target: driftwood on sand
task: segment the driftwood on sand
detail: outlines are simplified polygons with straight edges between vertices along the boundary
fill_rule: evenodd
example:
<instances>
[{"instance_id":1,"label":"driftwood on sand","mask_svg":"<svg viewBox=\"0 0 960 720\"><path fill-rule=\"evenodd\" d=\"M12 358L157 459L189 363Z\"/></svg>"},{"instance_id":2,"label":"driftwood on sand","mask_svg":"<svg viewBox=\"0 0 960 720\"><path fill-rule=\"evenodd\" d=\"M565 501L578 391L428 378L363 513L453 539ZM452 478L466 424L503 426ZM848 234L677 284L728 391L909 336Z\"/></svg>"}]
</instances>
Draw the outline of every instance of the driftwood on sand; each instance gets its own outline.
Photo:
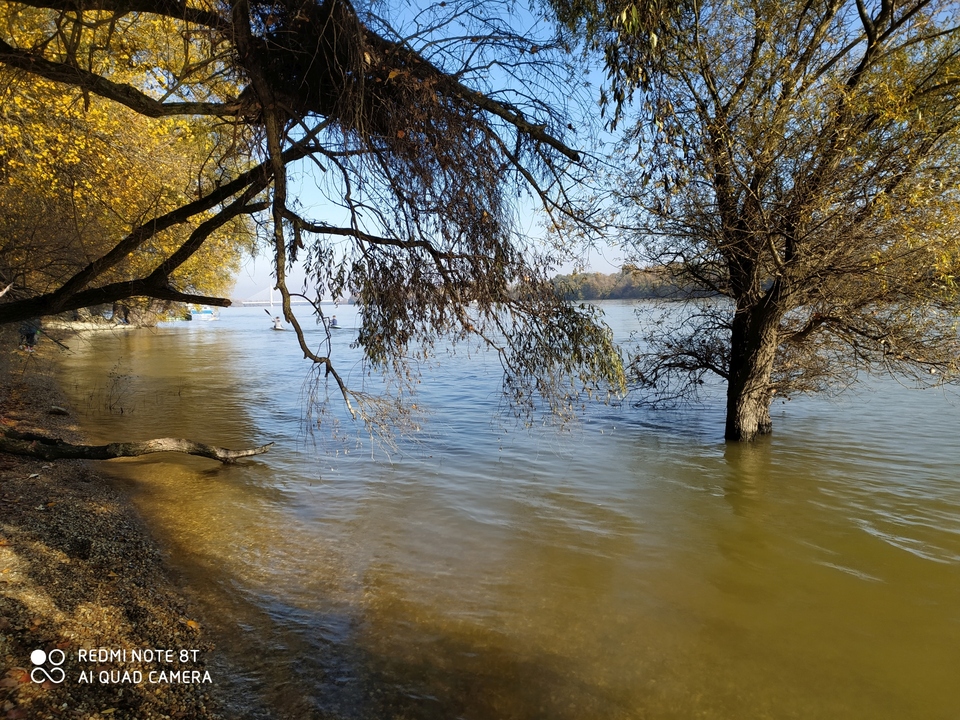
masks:
<instances>
[{"instance_id":1,"label":"driftwood on sand","mask_svg":"<svg viewBox=\"0 0 960 720\"><path fill-rule=\"evenodd\" d=\"M74 444L42 435L6 429L0 433L0 452L36 457L47 460L68 459L84 459L103 460L124 457L132 457L159 452L177 452L206 457L225 463L231 463L238 459L266 453L273 443L249 449L233 450L177 438L162 438L138 442L114 443L99 446Z\"/></svg>"}]
</instances>

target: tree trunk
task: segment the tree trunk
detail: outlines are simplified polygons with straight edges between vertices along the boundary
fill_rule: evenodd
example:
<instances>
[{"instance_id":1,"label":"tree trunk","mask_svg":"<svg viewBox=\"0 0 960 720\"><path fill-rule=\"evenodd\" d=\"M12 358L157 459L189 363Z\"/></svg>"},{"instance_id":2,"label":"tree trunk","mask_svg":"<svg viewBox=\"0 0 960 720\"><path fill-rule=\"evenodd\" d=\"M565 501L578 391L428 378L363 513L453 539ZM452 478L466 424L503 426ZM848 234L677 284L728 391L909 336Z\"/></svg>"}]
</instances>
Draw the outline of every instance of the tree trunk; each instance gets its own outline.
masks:
<instances>
[{"instance_id":1,"label":"tree trunk","mask_svg":"<svg viewBox=\"0 0 960 720\"><path fill-rule=\"evenodd\" d=\"M773 394L770 378L779 341L780 315L760 306L737 309L732 326L726 414L725 440L751 442L758 435L770 434L773 429L769 409Z\"/></svg>"},{"instance_id":2,"label":"tree trunk","mask_svg":"<svg viewBox=\"0 0 960 720\"><path fill-rule=\"evenodd\" d=\"M12 430L6 430L0 437L0 451L15 454L36 457L47 460L66 459L87 459L102 460L123 457L132 457L159 452L177 452L206 457L225 463L230 463L238 459L265 453L273 443L249 449L235 450L199 443L184 439L168 438L155 439L141 442L115 443L100 446L78 445L67 443L62 440L29 433L22 433Z\"/></svg>"}]
</instances>

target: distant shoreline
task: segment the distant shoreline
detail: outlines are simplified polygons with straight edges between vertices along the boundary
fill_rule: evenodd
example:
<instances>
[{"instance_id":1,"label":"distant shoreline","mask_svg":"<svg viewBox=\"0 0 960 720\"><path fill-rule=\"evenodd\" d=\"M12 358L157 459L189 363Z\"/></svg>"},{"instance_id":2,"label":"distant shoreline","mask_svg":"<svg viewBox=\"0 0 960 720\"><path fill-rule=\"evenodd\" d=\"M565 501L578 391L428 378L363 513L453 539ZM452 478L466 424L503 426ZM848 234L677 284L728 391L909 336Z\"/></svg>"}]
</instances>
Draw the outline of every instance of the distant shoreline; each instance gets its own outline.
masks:
<instances>
[{"instance_id":1,"label":"distant shoreline","mask_svg":"<svg viewBox=\"0 0 960 720\"><path fill-rule=\"evenodd\" d=\"M576 273L568 275L557 275L550 280L566 301L635 300L691 300L714 295L694 286L679 284L676 279L664 270L642 270L634 268L626 268L618 273L608 274L594 272Z\"/></svg>"}]
</instances>

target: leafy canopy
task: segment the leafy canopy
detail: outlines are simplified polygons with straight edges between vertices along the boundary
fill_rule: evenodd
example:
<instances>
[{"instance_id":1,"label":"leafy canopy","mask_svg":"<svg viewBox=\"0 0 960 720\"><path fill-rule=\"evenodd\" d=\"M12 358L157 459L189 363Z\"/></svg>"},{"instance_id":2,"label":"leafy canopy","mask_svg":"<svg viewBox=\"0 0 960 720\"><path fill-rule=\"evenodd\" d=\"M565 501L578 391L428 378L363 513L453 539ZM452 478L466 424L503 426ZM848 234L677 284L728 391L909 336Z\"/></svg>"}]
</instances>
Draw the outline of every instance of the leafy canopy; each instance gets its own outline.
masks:
<instances>
[{"instance_id":1,"label":"leafy canopy","mask_svg":"<svg viewBox=\"0 0 960 720\"><path fill-rule=\"evenodd\" d=\"M676 323L656 326L633 365L636 379L658 399L697 390L706 373L716 374L728 383L728 438L745 440L769 429L769 404L774 396L826 388L853 379L861 371L886 371L928 384L957 380L957 277L960 264L960 5L942 0L860 1L709 0L684 3L654 24L624 20L614 6L587 4L585 27L592 42L606 48L617 37L650 72L636 76L618 62L607 62L614 86L639 91L624 142L639 153L623 167L620 199L629 240L641 264L662 267L677 276L676 284L727 299L700 305Z\"/></svg>"},{"instance_id":2,"label":"leafy canopy","mask_svg":"<svg viewBox=\"0 0 960 720\"><path fill-rule=\"evenodd\" d=\"M112 241L145 219L180 206L196 194L198 184L209 180L217 136L208 123L190 123L180 118L152 120L93 96L85 101L75 92L49 81L6 73L0 96L0 271L5 285L12 283L14 299L48 291L112 248ZM175 283L191 293L214 294L228 292L244 250L249 250L253 241L252 227L234 222L211 236L205 246L171 275ZM187 239L188 227L176 227L155 235L117 266L103 272L102 280L115 282L134 278L150 271L158 259L170 254Z\"/></svg>"}]
</instances>

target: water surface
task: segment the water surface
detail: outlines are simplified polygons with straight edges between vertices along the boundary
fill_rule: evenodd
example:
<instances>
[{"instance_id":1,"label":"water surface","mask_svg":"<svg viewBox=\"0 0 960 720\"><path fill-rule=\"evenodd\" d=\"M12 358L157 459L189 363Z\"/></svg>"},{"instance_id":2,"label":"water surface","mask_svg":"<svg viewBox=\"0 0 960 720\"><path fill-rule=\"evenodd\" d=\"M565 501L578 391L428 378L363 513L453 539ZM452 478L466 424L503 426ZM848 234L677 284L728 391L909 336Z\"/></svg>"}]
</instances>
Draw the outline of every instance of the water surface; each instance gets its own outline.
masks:
<instances>
[{"instance_id":1,"label":"water surface","mask_svg":"<svg viewBox=\"0 0 960 720\"><path fill-rule=\"evenodd\" d=\"M169 455L105 463L130 493L189 585L214 636L218 684L233 700L232 714L252 718L869 718L957 718L960 707L960 397L933 391L912 392L892 382L874 382L837 400L821 398L774 405L774 437L749 446L726 446L719 402L692 409L654 412L625 407L594 407L576 427L521 429L498 417L498 363L482 354L459 354L425 370L418 405L429 410L417 443L401 441L388 457L361 441L324 445L331 433L353 438L349 424L331 414L311 436L304 406L308 372L290 333L274 333L262 309L225 310L217 322L176 323L154 330L91 336L63 361L63 379L92 441L173 436L234 447L276 442L267 456L233 466ZM367 382L349 328L333 334L334 356L353 384ZM629 304L604 306L619 338L636 327ZM336 309L343 325L354 324L351 308Z\"/></svg>"}]
</instances>

